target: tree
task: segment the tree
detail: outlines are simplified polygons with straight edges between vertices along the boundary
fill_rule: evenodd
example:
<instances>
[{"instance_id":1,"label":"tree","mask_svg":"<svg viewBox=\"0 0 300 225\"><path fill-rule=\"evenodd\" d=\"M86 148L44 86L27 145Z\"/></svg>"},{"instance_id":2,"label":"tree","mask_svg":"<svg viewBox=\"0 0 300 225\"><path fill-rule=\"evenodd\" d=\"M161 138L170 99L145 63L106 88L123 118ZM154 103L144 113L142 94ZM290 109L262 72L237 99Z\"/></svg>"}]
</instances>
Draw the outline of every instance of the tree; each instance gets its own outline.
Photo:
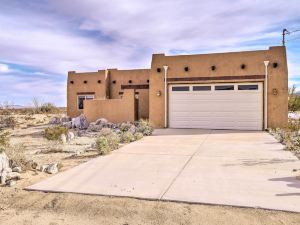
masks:
<instances>
[{"instance_id":1,"label":"tree","mask_svg":"<svg viewBox=\"0 0 300 225\"><path fill-rule=\"evenodd\" d=\"M291 86L293 87L289 87L288 92L288 110L291 112L299 111L300 109L300 98L296 91L296 85Z\"/></svg>"}]
</instances>

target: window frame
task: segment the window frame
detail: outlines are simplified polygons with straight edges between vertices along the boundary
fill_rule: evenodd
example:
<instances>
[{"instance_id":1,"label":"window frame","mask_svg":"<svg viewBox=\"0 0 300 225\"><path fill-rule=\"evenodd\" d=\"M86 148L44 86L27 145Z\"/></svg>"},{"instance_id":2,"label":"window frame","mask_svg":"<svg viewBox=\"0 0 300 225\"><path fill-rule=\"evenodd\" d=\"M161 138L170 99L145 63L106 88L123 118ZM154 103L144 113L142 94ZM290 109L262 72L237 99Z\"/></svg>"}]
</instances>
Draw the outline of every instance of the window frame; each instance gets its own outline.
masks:
<instances>
[{"instance_id":1,"label":"window frame","mask_svg":"<svg viewBox=\"0 0 300 225\"><path fill-rule=\"evenodd\" d=\"M95 95L77 95L77 108L78 110L83 110L84 108L84 104L82 105L82 109L79 107L79 100L80 98L84 98L83 101L86 100L91 100L95 99Z\"/></svg>"},{"instance_id":2,"label":"window frame","mask_svg":"<svg viewBox=\"0 0 300 225\"><path fill-rule=\"evenodd\" d=\"M237 86L237 90L240 91L258 91L259 89L259 85L257 84L238 84ZM254 89L240 89L240 86L256 86L256 88Z\"/></svg>"},{"instance_id":3,"label":"window frame","mask_svg":"<svg viewBox=\"0 0 300 225\"><path fill-rule=\"evenodd\" d=\"M198 92L201 91L199 92L205 91L203 92L208 91L212 91L213 89L212 90L212 85L194 85L196 86L192 86L192 91L194 92ZM198 90L193 89L196 88L200 88L200 89ZM208 88L209 89L205 89L205 88ZM204 89L202 89L201 88L204 88Z\"/></svg>"},{"instance_id":4,"label":"window frame","mask_svg":"<svg viewBox=\"0 0 300 225\"><path fill-rule=\"evenodd\" d=\"M189 92L190 90L190 86L182 85L180 86L172 86L171 89L172 92ZM178 88L189 88L186 90L174 90L175 87L175 89Z\"/></svg>"},{"instance_id":5,"label":"window frame","mask_svg":"<svg viewBox=\"0 0 300 225\"><path fill-rule=\"evenodd\" d=\"M228 84L220 85L218 84L214 86L214 91L234 91L235 89L235 85L233 84ZM217 89L217 87L221 87L224 86L222 87L228 86L234 88L232 89Z\"/></svg>"}]
</instances>

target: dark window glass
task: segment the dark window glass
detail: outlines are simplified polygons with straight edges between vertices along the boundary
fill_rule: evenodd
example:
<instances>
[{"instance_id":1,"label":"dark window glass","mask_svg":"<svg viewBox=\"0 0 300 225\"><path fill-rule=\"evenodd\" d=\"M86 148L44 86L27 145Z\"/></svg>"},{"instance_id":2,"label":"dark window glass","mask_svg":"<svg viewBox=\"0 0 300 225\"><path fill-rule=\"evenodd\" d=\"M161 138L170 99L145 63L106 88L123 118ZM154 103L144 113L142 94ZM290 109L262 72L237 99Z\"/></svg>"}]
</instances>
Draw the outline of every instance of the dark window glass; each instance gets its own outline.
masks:
<instances>
[{"instance_id":1,"label":"dark window glass","mask_svg":"<svg viewBox=\"0 0 300 225\"><path fill-rule=\"evenodd\" d=\"M78 99L78 109L83 109L83 101L85 100L85 96L81 96L83 97L79 96Z\"/></svg>"},{"instance_id":2,"label":"dark window glass","mask_svg":"<svg viewBox=\"0 0 300 225\"><path fill-rule=\"evenodd\" d=\"M234 85L221 85L219 86L215 86L215 90L234 90Z\"/></svg>"},{"instance_id":3,"label":"dark window glass","mask_svg":"<svg viewBox=\"0 0 300 225\"><path fill-rule=\"evenodd\" d=\"M173 88L172 86L172 91L189 91L189 86L174 86Z\"/></svg>"},{"instance_id":4,"label":"dark window glass","mask_svg":"<svg viewBox=\"0 0 300 225\"><path fill-rule=\"evenodd\" d=\"M211 86L193 86L193 91L210 91L211 90Z\"/></svg>"},{"instance_id":5,"label":"dark window glass","mask_svg":"<svg viewBox=\"0 0 300 225\"><path fill-rule=\"evenodd\" d=\"M238 85L238 90L258 90L258 85Z\"/></svg>"}]
</instances>

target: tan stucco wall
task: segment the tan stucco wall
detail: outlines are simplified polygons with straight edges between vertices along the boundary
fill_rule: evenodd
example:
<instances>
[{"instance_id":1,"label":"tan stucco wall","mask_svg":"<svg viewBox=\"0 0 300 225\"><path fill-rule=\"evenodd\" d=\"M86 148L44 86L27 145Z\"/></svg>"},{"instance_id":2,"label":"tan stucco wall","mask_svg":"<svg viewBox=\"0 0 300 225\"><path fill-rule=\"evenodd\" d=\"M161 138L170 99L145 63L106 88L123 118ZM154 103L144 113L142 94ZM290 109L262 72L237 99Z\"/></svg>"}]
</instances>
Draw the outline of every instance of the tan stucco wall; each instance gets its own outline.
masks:
<instances>
[{"instance_id":1,"label":"tan stucco wall","mask_svg":"<svg viewBox=\"0 0 300 225\"><path fill-rule=\"evenodd\" d=\"M107 120L114 123L118 123L126 121L132 121L132 122L136 120L135 115L136 110L134 90L125 90L122 99L118 99L96 100L98 99L84 101L84 114L89 122L93 122L99 119L99 115L104 118L109 119Z\"/></svg>"},{"instance_id":2,"label":"tan stucco wall","mask_svg":"<svg viewBox=\"0 0 300 225\"><path fill-rule=\"evenodd\" d=\"M153 54L152 59L150 78L149 105L149 117L152 124L156 127L164 127L164 71L163 66L168 65L168 78L193 77L209 77L232 76L257 75L265 75L265 70L264 61L269 59L270 63L269 67L268 90L268 127L281 127L287 125L288 101L288 78L286 56L286 52L284 47L272 47L268 50L240 52L193 55L167 56L163 54ZM236 82L245 81L249 82L249 80L238 79L240 80L225 80L222 82ZM191 83L199 83L210 82L217 83L223 81L195 81ZM273 95L272 91L275 87L278 91L278 95ZM279 67L273 69L272 65L276 61ZM246 69L242 70L240 67L241 64L246 64ZM189 67L189 71L185 73L184 69L185 65ZM216 70L212 71L210 67L216 65ZM161 91L161 96L157 96L157 91ZM157 73L157 68L161 68L161 72ZM174 82L167 83L187 83L185 82Z\"/></svg>"},{"instance_id":3,"label":"tan stucco wall","mask_svg":"<svg viewBox=\"0 0 300 225\"><path fill-rule=\"evenodd\" d=\"M72 117L75 117L79 115L83 112L82 110L78 110L77 103L77 98L78 94L76 93L87 92L95 92L95 98L98 99L104 99L105 97L105 70L101 70L97 72L83 73L78 73L72 72L72 71L68 73L67 96L67 114ZM98 80L101 80L101 83L99 85ZM87 82L87 84L84 84L85 79ZM72 84L69 82L73 81L74 83Z\"/></svg>"},{"instance_id":4,"label":"tan stucco wall","mask_svg":"<svg viewBox=\"0 0 300 225\"><path fill-rule=\"evenodd\" d=\"M118 99L122 96L118 94L120 93L119 92L125 91L121 89L121 85L139 85L148 84L147 81L148 79L149 81L150 69L146 69L126 70L121 70L111 69L109 70L110 74L111 94L111 98L114 99ZM139 102L138 106L139 104L138 110L140 119L141 118L149 118L149 89L136 89L136 92L138 92ZM129 80L133 81L131 82L133 83L129 83ZM115 85L112 81L116 81Z\"/></svg>"},{"instance_id":5,"label":"tan stucco wall","mask_svg":"<svg viewBox=\"0 0 300 225\"><path fill-rule=\"evenodd\" d=\"M67 98L67 114L72 117L75 117L83 113L83 110L79 110L77 106L77 99L78 93L82 93L95 92L95 99L121 99L122 95L118 94L125 91L121 89L121 85L148 85L147 80L149 80L150 69L121 70L113 69L109 69L107 70L99 70L98 72L78 73L72 71L68 73ZM138 112L139 118L149 118L149 89L137 89L134 91L138 92ZM98 80L102 80L99 85ZM128 83L130 79L133 83ZM83 84L86 79L87 83ZM73 84L69 83L73 80ZM102 117L99 114L98 117ZM112 83L115 81L117 83Z\"/></svg>"}]
</instances>

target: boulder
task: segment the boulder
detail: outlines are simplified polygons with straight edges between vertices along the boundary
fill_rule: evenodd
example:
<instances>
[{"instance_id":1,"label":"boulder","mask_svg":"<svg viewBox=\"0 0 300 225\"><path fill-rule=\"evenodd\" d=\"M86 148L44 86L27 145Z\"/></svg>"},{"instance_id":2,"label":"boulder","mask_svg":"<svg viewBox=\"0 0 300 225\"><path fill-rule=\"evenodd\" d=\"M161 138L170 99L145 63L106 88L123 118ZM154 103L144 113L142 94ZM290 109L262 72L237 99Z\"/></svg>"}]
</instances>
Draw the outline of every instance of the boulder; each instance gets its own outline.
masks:
<instances>
[{"instance_id":1,"label":"boulder","mask_svg":"<svg viewBox=\"0 0 300 225\"><path fill-rule=\"evenodd\" d=\"M73 127L73 125L72 121L67 121L69 122L63 122L62 125L67 128L70 129L74 128Z\"/></svg>"},{"instance_id":2,"label":"boulder","mask_svg":"<svg viewBox=\"0 0 300 225\"><path fill-rule=\"evenodd\" d=\"M93 132L99 132L103 127L103 125L102 124L98 124L98 125L94 122L93 122L89 124L89 126L87 130Z\"/></svg>"},{"instance_id":3,"label":"boulder","mask_svg":"<svg viewBox=\"0 0 300 225\"><path fill-rule=\"evenodd\" d=\"M7 180L15 179L19 180L21 177L20 173L16 172L9 172L11 173L7 173L7 178L6 176Z\"/></svg>"},{"instance_id":4,"label":"boulder","mask_svg":"<svg viewBox=\"0 0 300 225\"><path fill-rule=\"evenodd\" d=\"M105 126L108 122L108 120L104 118L99 118L101 119L97 119L95 123L95 125L100 125Z\"/></svg>"},{"instance_id":5,"label":"boulder","mask_svg":"<svg viewBox=\"0 0 300 225\"><path fill-rule=\"evenodd\" d=\"M45 172L47 168L49 165L41 165L38 170L42 172Z\"/></svg>"},{"instance_id":6,"label":"boulder","mask_svg":"<svg viewBox=\"0 0 300 225\"><path fill-rule=\"evenodd\" d=\"M77 117L72 119L72 123L75 128L83 129L87 129L89 125L89 124L86 118L82 113L81 115Z\"/></svg>"},{"instance_id":7,"label":"boulder","mask_svg":"<svg viewBox=\"0 0 300 225\"><path fill-rule=\"evenodd\" d=\"M12 170L12 172L16 172L21 173L22 171L21 167L14 167Z\"/></svg>"},{"instance_id":8,"label":"boulder","mask_svg":"<svg viewBox=\"0 0 300 225\"><path fill-rule=\"evenodd\" d=\"M65 134L61 134L60 139L63 144L65 144L67 142L67 138Z\"/></svg>"},{"instance_id":9,"label":"boulder","mask_svg":"<svg viewBox=\"0 0 300 225\"><path fill-rule=\"evenodd\" d=\"M66 136L66 141L69 142L75 139L75 134L73 132L69 131Z\"/></svg>"},{"instance_id":10,"label":"boulder","mask_svg":"<svg viewBox=\"0 0 300 225\"><path fill-rule=\"evenodd\" d=\"M56 125L57 124L61 124L61 119L58 117L53 117L50 121L49 123L52 124Z\"/></svg>"},{"instance_id":11,"label":"boulder","mask_svg":"<svg viewBox=\"0 0 300 225\"><path fill-rule=\"evenodd\" d=\"M54 164L51 164L46 168L46 172L50 174L56 174L58 171L58 164L56 163L52 163Z\"/></svg>"},{"instance_id":12,"label":"boulder","mask_svg":"<svg viewBox=\"0 0 300 225\"><path fill-rule=\"evenodd\" d=\"M1 154L0 152L0 174L1 184L5 184L6 179L7 175L8 172L10 168L9 167L9 160L7 156L3 151Z\"/></svg>"},{"instance_id":13,"label":"boulder","mask_svg":"<svg viewBox=\"0 0 300 225\"><path fill-rule=\"evenodd\" d=\"M63 117L61 119L62 124L63 123L69 122L73 119L71 117L67 116Z\"/></svg>"},{"instance_id":14,"label":"boulder","mask_svg":"<svg viewBox=\"0 0 300 225\"><path fill-rule=\"evenodd\" d=\"M10 188L11 187L16 185L16 181L14 180L7 180L6 182L6 186L7 184Z\"/></svg>"}]
</instances>

